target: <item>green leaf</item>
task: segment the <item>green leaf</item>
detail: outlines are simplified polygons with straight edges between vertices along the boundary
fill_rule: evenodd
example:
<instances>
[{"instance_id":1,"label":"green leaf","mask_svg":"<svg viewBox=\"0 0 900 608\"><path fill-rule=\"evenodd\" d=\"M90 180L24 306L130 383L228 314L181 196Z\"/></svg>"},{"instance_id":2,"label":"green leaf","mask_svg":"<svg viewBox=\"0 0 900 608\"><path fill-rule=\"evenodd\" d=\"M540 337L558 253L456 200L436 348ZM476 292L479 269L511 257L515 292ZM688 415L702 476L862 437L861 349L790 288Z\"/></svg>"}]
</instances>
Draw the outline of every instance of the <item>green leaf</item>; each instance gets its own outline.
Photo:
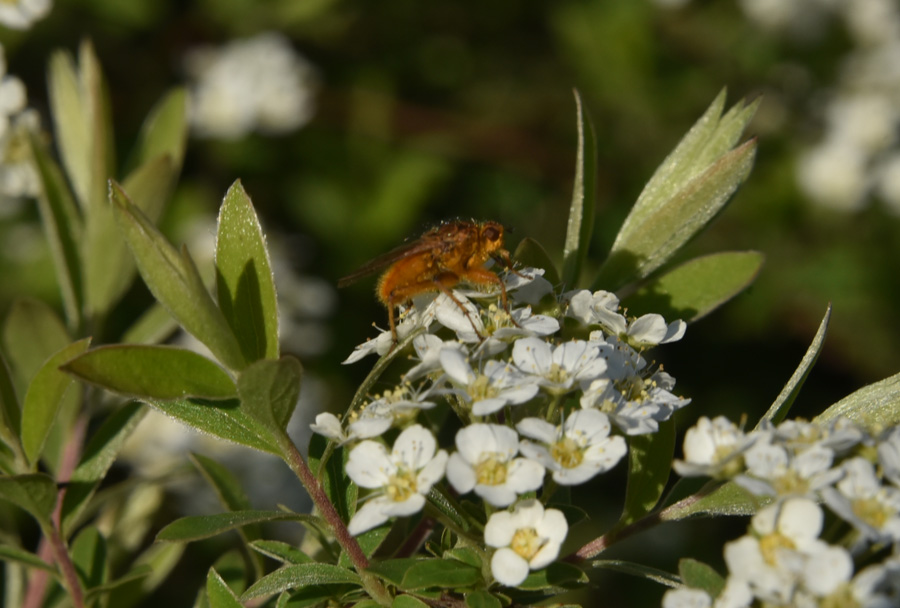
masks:
<instances>
[{"instance_id":1,"label":"green leaf","mask_svg":"<svg viewBox=\"0 0 900 608\"><path fill-rule=\"evenodd\" d=\"M290 589L297 589L302 587L337 584L347 584L360 585L361 581L358 575L350 570L332 565L321 563L312 563L284 566L264 577L251 586L240 598L244 601L259 597L272 595Z\"/></svg>"},{"instance_id":2,"label":"green leaf","mask_svg":"<svg viewBox=\"0 0 900 608\"><path fill-rule=\"evenodd\" d=\"M248 447L279 456L282 454L277 437L273 437L270 431L242 411L239 400L213 401L193 399L170 401L148 399L146 402L159 411L199 431Z\"/></svg>"},{"instance_id":3,"label":"green leaf","mask_svg":"<svg viewBox=\"0 0 900 608\"><path fill-rule=\"evenodd\" d=\"M85 595L86 603L91 604L99 597L116 591L122 588L126 588L135 584L139 584L146 579L150 578L153 573L150 566L145 565L131 568L126 574L111 581L94 587L87 591ZM119 607L124 604L108 601L106 605Z\"/></svg>"},{"instance_id":4,"label":"green leaf","mask_svg":"<svg viewBox=\"0 0 900 608\"><path fill-rule=\"evenodd\" d=\"M135 606L149 597L152 591L158 588L175 568L184 552L186 545L175 543L158 543L152 545L139 555L134 562L132 572L140 573L148 571L147 575L122 582L109 592L107 606L119 608ZM126 574L123 579L130 575Z\"/></svg>"},{"instance_id":5,"label":"green leaf","mask_svg":"<svg viewBox=\"0 0 900 608\"><path fill-rule=\"evenodd\" d=\"M111 181L110 196L117 221L135 258L141 275L154 296L184 328L204 344L230 369L241 369L247 365L239 344L225 318L211 298L192 260L185 250L180 253L172 247L144 214L130 201L122 188L117 184Z\"/></svg>"},{"instance_id":6,"label":"green leaf","mask_svg":"<svg viewBox=\"0 0 900 608\"><path fill-rule=\"evenodd\" d=\"M41 186L37 201L43 226L51 253L58 282L60 286L65 313L71 327L80 327L83 302L83 281L79 245L82 241L83 226L75 203L61 170L36 136L32 136L29 142L31 153Z\"/></svg>"},{"instance_id":7,"label":"green leaf","mask_svg":"<svg viewBox=\"0 0 900 608\"><path fill-rule=\"evenodd\" d=\"M414 590L432 588L447 589L473 586L482 581L481 573L479 569L467 566L456 560L432 559L419 560L408 569L403 577L400 587L405 590Z\"/></svg>"},{"instance_id":8,"label":"green leaf","mask_svg":"<svg viewBox=\"0 0 900 608\"><path fill-rule=\"evenodd\" d=\"M237 394L237 388L228 373L208 359L192 351L169 346L114 345L93 349L67 363L63 369L83 380L120 394L144 399L165 400L182 399L194 397L211 400L234 398Z\"/></svg>"},{"instance_id":9,"label":"green leaf","mask_svg":"<svg viewBox=\"0 0 900 608\"><path fill-rule=\"evenodd\" d=\"M725 580L717 571L710 566L702 562L692 559L684 558L679 560L679 573L684 584L691 588L701 589L707 592L713 598L717 597L725 587Z\"/></svg>"},{"instance_id":10,"label":"green leaf","mask_svg":"<svg viewBox=\"0 0 900 608\"><path fill-rule=\"evenodd\" d=\"M407 572L414 566L422 560L417 558L395 558L372 563L366 570L366 572L372 574L394 586L400 586Z\"/></svg>"},{"instance_id":11,"label":"green leaf","mask_svg":"<svg viewBox=\"0 0 900 608\"><path fill-rule=\"evenodd\" d=\"M22 414L22 446L30 463L36 463L41 456L44 445L66 393L73 385L73 378L60 370L60 366L74 357L84 352L90 344L91 339L87 338L66 346L50 357L33 378L24 399Z\"/></svg>"},{"instance_id":12,"label":"green leaf","mask_svg":"<svg viewBox=\"0 0 900 608\"><path fill-rule=\"evenodd\" d=\"M64 499L62 512L63 522L62 527L64 532L70 530L112 465L125 441L143 418L147 411L146 407L136 403L130 403L114 411L103 423L90 439L83 451L80 462L70 477Z\"/></svg>"},{"instance_id":13,"label":"green leaf","mask_svg":"<svg viewBox=\"0 0 900 608\"><path fill-rule=\"evenodd\" d=\"M210 568L207 578L206 590L209 603L211 608L243 608L243 606L237 597L214 568Z\"/></svg>"},{"instance_id":14,"label":"green leaf","mask_svg":"<svg viewBox=\"0 0 900 608\"><path fill-rule=\"evenodd\" d=\"M211 537L246 525L272 521L295 521L314 520L312 516L281 511L248 510L210 515L184 517L173 522L164 527L157 535L156 541L181 542L191 542Z\"/></svg>"},{"instance_id":15,"label":"green leaf","mask_svg":"<svg viewBox=\"0 0 900 608\"><path fill-rule=\"evenodd\" d=\"M242 408L247 414L272 430L273 434L284 432L299 399L302 374L302 366L298 360L290 355L277 360L260 360L255 362L240 373L237 388L242 404Z\"/></svg>"},{"instance_id":16,"label":"green leaf","mask_svg":"<svg viewBox=\"0 0 900 608\"><path fill-rule=\"evenodd\" d=\"M669 259L682 246L722 210L732 194L749 173L753 163L756 145L753 139L731 150L755 112L757 103L737 105L720 118L724 102L724 90L651 178L623 225L592 288L616 289L632 281L647 277Z\"/></svg>"},{"instance_id":17,"label":"green leaf","mask_svg":"<svg viewBox=\"0 0 900 608\"><path fill-rule=\"evenodd\" d=\"M526 578L518 587L519 589L533 591L547 589L569 589L581 586L588 583L588 577L582 570L575 565L563 562L555 562L546 568L536 571L530 572Z\"/></svg>"},{"instance_id":18,"label":"green leaf","mask_svg":"<svg viewBox=\"0 0 900 608\"><path fill-rule=\"evenodd\" d=\"M394 598L391 608L429 608L430 605L419 599L407 594L401 594Z\"/></svg>"},{"instance_id":19,"label":"green leaf","mask_svg":"<svg viewBox=\"0 0 900 608\"><path fill-rule=\"evenodd\" d=\"M584 112L579 92L574 90L577 112L578 140L575 174L572 199L570 207L563 253L563 268L562 281L565 289L572 289L576 286L585 260L593 229L596 192L596 139L593 124L588 115Z\"/></svg>"},{"instance_id":20,"label":"green leaf","mask_svg":"<svg viewBox=\"0 0 900 608\"><path fill-rule=\"evenodd\" d=\"M104 584L108 578L107 561L107 545L106 540L95 527L90 526L81 530L71 544L70 553L74 564L86 588L90 589Z\"/></svg>"},{"instance_id":21,"label":"green leaf","mask_svg":"<svg viewBox=\"0 0 900 608\"><path fill-rule=\"evenodd\" d=\"M660 512L660 521L676 521L699 515L722 516L741 516L752 515L771 501L768 497L756 496L733 482L729 481L721 485L708 484L702 491L670 506Z\"/></svg>"},{"instance_id":22,"label":"green leaf","mask_svg":"<svg viewBox=\"0 0 900 608\"><path fill-rule=\"evenodd\" d=\"M798 367L767 412L756 426L757 429L763 420L768 420L776 425L784 420L818 357L824 344L832 308L829 304L815 336L810 346L804 355Z\"/></svg>"},{"instance_id":23,"label":"green leaf","mask_svg":"<svg viewBox=\"0 0 900 608\"><path fill-rule=\"evenodd\" d=\"M21 446L19 439L21 424L21 411L10 371L3 356L0 351L0 440L21 456Z\"/></svg>"},{"instance_id":24,"label":"green leaf","mask_svg":"<svg viewBox=\"0 0 900 608\"><path fill-rule=\"evenodd\" d=\"M763 254L753 251L740 252L722 252L695 258L646 283L634 294L624 299L622 305L628 309L630 315L637 316L653 312L663 315L667 319L681 319L687 322L693 322L705 316L747 288L755 279L764 261Z\"/></svg>"},{"instance_id":25,"label":"green leaf","mask_svg":"<svg viewBox=\"0 0 900 608\"><path fill-rule=\"evenodd\" d=\"M92 172L91 167L93 140L90 123L86 118L89 113L89 105L84 98L84 94L75 63L71 55L63 51L57 51L51 55L48 68L48 89L51 111L59 154L82 208L86 208L90 197Z\"/></svg>"},{"instance_id":26,"label":"green leaf","mask_svg":"<svg viewBox=\"0 0 900 608\"><path fill-rule=\"evenodd\" d=\"M222 204L219 215L216 247L217 291L219 305L241 346L245 359L250 362L265 358L274 359L279 357L278 334L278 314L274 281L264 236L251 201L238 180L229 189Z\"/></svg>"},{"instance_id":27,"label":"green leaf","mask_svg":"<svg viewBox=\"0 0 900 608\"><path fill-rule=\"evenodd\" d=\"M629 450L629 469L623 513L617 527L625 526L632 523L653 510L661 496L669 477L675 444L675 421L671 419L659 424L658 432L650 434L632 436L628 438Z\"/></svg>"},{"instance_id":28,"label":"green leaf","mask_svg":"<svg viewBox=\"0 0 900 608\"><path fill-rule=\"evenodd\" d=\"M118 228L112 207L107 203L94 209L87 219L86 234L84 246L86 296L88 309L94 316L104 316L130 286L134 278L136 269L134 257L129 254L127 245ZM135 205L144 212L151 222L158 220L170 190L173 177L172 163L168 157L158 157L140 166L124 180L123 187Z\"/></svg>"},{"instance_id":29,"label":"green leaf","mask_svg":"<svg viewBox=\"0 0 900 608\"><path fill-rule=\"evenodd\" d=\"M656 582L663 585L674 588L679 586L680 582L677 577L666 571L636 563L620 560L595 560L590 563L593 568L610 570L627 574Z\"/></svg>"},{"instance_id":30,"label":"green leaf","mask_svg":"<svg viewBox=\"0 0 900 608\"><path fill-rule=\"evenodd\" d=\"M51 529L51 516L57 500L57 486L53 479L42 473L35 474L12 476L0 476L0 498L16 505L25 510L35 518L45 532Z\"/></svg>"},{"instance_id":31,"label":"green leaf","mask_svg":"<svg viewBox=\"0 0 900 608\"><path fill-rule=\"evenodd\" d=\"M230 471L217 461L197 453L190 453L190 460L214 490L223 506L230 511L251 510L251 501L242 488L239 480Z\"/></svg>"},{"instance_id":32,"label":"green leaf","mask_svg":"<svg viewBox=\"0 0 900 608\"><path fill-rule=\"evenodd\" d=\"M35 554L13 546L7 545L0 545L0 560L9 562L22 564L31 569L39 569L50 573L56 577L57 571L55 567L49 564Z\"/></svg>"},{"instance_id":33,"label":"green leaf","mask_svg":"<svg viewBox=\"0 0 900 608\"><path fill-rule=\"evenodd\" d=\"M158 344L164 341L178 329L178 325L165 308L157 302L141 315L129 329L123 334L121 342L127 344Z\"/></svg>"},{"instance_id":34,"label":"green leaf","mask_svg":"<svg viewBox=\"0 0 900 608\"><path fill-rule=\"evenodd\" d=\"M487 591L478 590L466 594L465 601L467 608L502 608L501 601Z\"/></svg>"},{"instance_id":35,"label":"green leaf","mask_svg":"<svg viewBox=\"0 0 900 608\"><path fill-rule=\"evenodd\" d=\"M525 237L519 242L514 255L515 260L524 265L537 268L541 268L545 270L544 278L555 287L560 286L561 280L553 262L543 246L537 241L529 237Z\"/></svg>"},{"instance_id":36,"label":"green leaf","mask_svg":"<svg viewBox=\"0 0 900 608\"><path fill-rule=\"evenodd\" d=\"M839 417L845 417L867 428L874 433L900 424L900 373L862 388L829 407L812 421L822 423L831 421Z\"/></svg>"},{"instance_id":37,"label":"green leaf","mask_svg":"<svg viewBox=\"0 0 900 608\"><path fill-rule=\"evenodd\" d=\"M139 143L137 147L137 165L143 164L157 157L166 156L170 159L173 170L173 176L179 172L182 164L186 146L187 130L187 91L182 88L176 88L168 93L151 111L143 124Z\"/></svg>"},{"instance_id":38,"label":"green leaf","mask_svg":"<svg viewBox=\"0 0 900 608\"><path fill-rule=\"evenodd\" d=\"M301 564L310 563L314 560L305 553L292 545L281 541L271 540L255 540L250 543L250 547L261 554L286 564Z\"/></svg>"},{"instance_id":39,"label":"green leaf","mask_svg":"<svg viewBox=\"0 0 900 608\"><path fill-rule=\"evenodd\" d=\"M26 298L14 300L9 310L3 326L3 349L7 356L15 387L19 394L24 394L34 376L49 357L68 345L71 341L65 326L54 310L42 301Z\"/></svg>"}]
</instances>

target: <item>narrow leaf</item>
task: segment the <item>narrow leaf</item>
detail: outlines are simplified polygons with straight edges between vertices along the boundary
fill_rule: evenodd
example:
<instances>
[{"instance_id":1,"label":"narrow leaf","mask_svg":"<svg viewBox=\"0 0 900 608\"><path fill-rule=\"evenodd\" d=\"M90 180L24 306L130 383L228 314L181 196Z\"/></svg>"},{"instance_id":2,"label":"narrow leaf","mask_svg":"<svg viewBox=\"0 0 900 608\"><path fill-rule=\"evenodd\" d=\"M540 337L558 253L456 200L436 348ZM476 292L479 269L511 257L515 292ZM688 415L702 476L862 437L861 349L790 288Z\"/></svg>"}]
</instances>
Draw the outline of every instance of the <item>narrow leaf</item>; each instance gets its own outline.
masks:
<instances>
[{"instance_id":1,"label":"narrow leaf","mask_svg":"<svg viewBox=\"0 0 900 608\"><path fill-rule=\"evenodd\" d=\"M88 110L74 60L68 52L58 51L51 55L48 70L48 90L56 140L60 157L75 191L76 196L83 209L87 208L91 189L91 173L90 166L92 155L93 142L89 123L86 119Z\"/></svg>"},{"instance_id":2,"label":"narrow leaf","mask_svg":"<svg viewBox=\"0 0 900 608\"><path fill-rule=\"evenodd\" d=\"M473 586L482 580L480 570L467 566L455 560L429 559L418 561L407 570L400 587L405 590L412 590L425 589L434 587L444 589Z\"/></svg>"},{"instance_id":3,"label":"narrow leaf","mask_svg":"<svg viewBox=\"0 0 900 608\"><path fill-rule=\"evenodd\" d=\"M275 433L284 432L299 399L302 371L302 366L296 358L289 356L276 360L258 360L240 373L237 387L242 403L242 408L247 414L268 427Z\"/></svg>"},{"instance_id":4,"label":"narrow leaf","mask_svg":"<svg viewBox=\"0 0 900 608\"><path fill-rule=\"evenodd\" d=\"M419 599L407 594L402 594L395 597L390 608L429 608L430 605Z\"/></svg>"},{"instance_id":5,"label":"narrow leaf","mask_svg":"<svg viewBox=\"0 0 900 608\"><path fill-rule=\"evenodd\" d=\"M596 560L591 562L591 567L599 569L604 569L631 575L650 580L663 585L674 588L679 586L680 582L677 577L666 571L636 563L619 560Z\"/></svg>"},{"instance_id":6,"label":"narrow leaf","mask_svg":"<svg viewBox=\"0 0 900 608\"><path fill-rule=\"evenodd\" d=\"M466 594L465 599L466 608L502 608L501 601L487 591L480 590Z\"/></svg>"},{"instance_id":7,"label":"narrow leaf","mask_svg":"<svg viewBox=\"0 0 900 608\"><path fill-rule=\"evenodd\" d=\"M178 324L163 306L156 302L123 334L121 342L127 344L159 344L175 333L178 328Z\"/></svg>"},{"instance_id":8,"label":"narrow leaf","mask_svg":"<svg viewBox=\"0 0 900 608\"><path fill-rule=\"evenodd\" d=\"M171 160L174 175L178 173L182 164L186 146L187 130L187 92L182 88L176 88L168 93L151 111L143 124L137 151L137 165L143 164L157 157L166 156Z\"/></svg>"},{"instance_id":9,"label":"narrow leaf","mask_svg":"<svg viewBox=\"0 0 900 608\"><path fill-rule=\"evenodd\" d=\"M195 516L184 517L169 524L162 529L156 537L156 541L181 542L191 542L207 538L251 524L274 521L295 521L314 520L312 516L282 511L247 510L247 511L228 512L213 515Z\"/></svg>"},{"instance_id":10,"label":"narrow leaf","mask_svg":"<svg viewBox=\"0 0 900 608\"><path fill-rule=\"evenodd\" d=\"M40 458L47 437L65 395L73 383L73 379L59 369L61 365L85 351L91 342L86 338L63 348L48 359L34 377L25 396L22 414L22 445L29 462L33 464Z\"/></svg>"},{"instance_id":11,"label":"narrow leaf","mask_svg":"<svg viewBox=\"0 0 900 608\"><path fill-rule=\"evenodd\" d=\"M210 568L207 578L206 590L210 608L243 608L243 606L237 597L214 568Z\"/></svg>"},{"instance_id":12,"label":"narrow leaf","mask_svg":"<svg viewBox=\"0 0 900 608\"><path fill-rule=\"evenodd\" d=\"M250 543L250 547L261 554L286 564L298 564L311 563L313 560L307 554L290 544L281 541L269 540L256 540Z\"/></svg>"},{"instance_id":13,"label":"narrow leaf","mask_svg":"<svg viewBox=\"0 0 900 608\"><path fill-rule=\"evenodd\" d=\"M191 453L190 458L195 467L213 488L223 506L230 511L251 510L251 501L242 488L238 479L230 471L217 461L197 453Z\"/></svg>"},{"instance_id":14,"label":"narrow leaf","mask_svg":"<svg viewBox=\"0 0 900 608\"><path fill-rule=\"evenodd\" d=\"M94 526L88 526L80 531L71 544L70 553L74 564L82 580L87 588L93 588L104 584L108 578L107 551L106 540Z\"/></svg>"},{"instance_id":15,"label":"narrow leaf","mask_svg":"<svg viewBox=\"0 0 900 608\"><path fill-rule=\"evenodd\" d=\"M49 564L33 553L10 545L0 545L0 560L10 562L18 563L32 569L39 569L50 573L55 576L57 572L56 568Z\"/></svg>"},{"instance_id":16,"label":"narrow leaf","mask_svg":"<svg viewBox=\"0 0 900 608\"><path fill-rule=\"evenodd\" d=\"M823 347L832 309L831 304L829 304L815 336L799 365L772 405L756 426L757 429L764 419L776 425L784 420L818 357Z\"/></svg>"},{"instance_id":17,"label":"narrow leaf","mask_svg":"<svg viewBox=\"0 0 900 608\"><path fill-rule=\"evenodd\" d=\"M134 562L133 569L121 579L131 578L131 580L123 581L110 590L107 605L111 607L128 606L135 606L149 596L151 592L163 584L169 575L175 568L184 552L186 545L175 543L158 543L152 545L140 554ZM147 575L138 577L131 577L131 573L141 574L149 571Z\"/></svg>"},{"instance_id":18,"label":"narrow leaf","mask_svg":"<svg viewBox=\"0 0 900 608\"><path fill-rule=\"evenodd\" d=\"M814 422L828 422L839 417L845 417L875 432L895 426L900 425L900 373L862 388L829 407L826 411L814 418Z\"/></svg>"},{"instance_id":19,"label":"narrow leaf","mask_svg":"<svg viewBox=\"0 0 900 608\"><path fill-rule=\"evenodd\" d=\"M3 349L7 356L14 384L19 394L24 394L31 380L48 358L71 342L64 324L55 311L42 301L23 298L13 301L3 325Z\"/></svg>"},{"instance_id":20,"label":"narrow leaf","mask_svg":"<svg viewBox=\"0 0 900 608\"><path fill-rule=\"evenodd\" d=\"M408 571L414 566L422 560L417 558L396 558L372 563L365 571L372 574L394 586L399 586Z\"/></svg>"},{"instance_id":21,"label":"narrow leaf","mask_svg":"<svg viewBox=\"0 0 900 608\"><path fill-rule=\"evenodd\" d=\"M90 189L87 200L93 214L99 208L106 207L106 188L107 180L114 175L114 144L110 107L105 82L100 64L92 44L88 39L79 45L79 75L91 145L87 150L90 152Z\"/></svg>"},{"instance_id":22,"label":"narrow leaf","mask_svg":"<svg viewBox=\"0 0 900 608\"><path fill-rule=\"evenodd\" d=\"M240 598L244 601L259 597L272 595L290 589L297 589L302 587L335 584L361 584L359 576L350 570L323 563L305 564L284 566L264 577L251 586Z\"/></svg>"},{"instance_id":23,"label":"narrow leaf","mask_svg":"<svg viewBox=\"0 0 900 608\"><path fill-rule=\"evenodd\" d=\"M45 531L51 528L51 515L57 500L57 487L55 482L47 475L41 473L28 475L10 476L0 476L0 498L16 505L23 509L33 516Z\"/></svg>"},{"instance_id":24,"label":"narrow leaf","mask_svg":"<svg viewBox=\"0 0 900 608\"><path fill-rule=\"evenodd\" d=\"M693 322L705 316L747 288L755 279L764 261L763 254L753 251L740 252L722 252L695 258L646 283L634 294L624 299L622 303L631 315L638 316L652 312L663 315L667 319L681 319L687 322Z\"/></svg>"},{"instance_id":25,"label":"narrow leaf","mask_svg":"<svg viewBox=\"0 0 900 608\"><path fill-rule=\"evenodd\" d=\"M146 414L147 408L137 403L130 403L114 411L92 436L83 451L81 461L71 475L64 500L62 512L64 532L68 530L78 518L116 458L123 444Z\"/></svg>"},{"instance_id":26,"label":"narrow leaf","mask_svg":"<svg viewBox=\"0 0 900 608\"><path fill-rule=\"evenodd\" d=\"M675 443L675 431L674 420L671 419L660 424L657 433L629 437L629 469L623 513L617 526L622 526L632 523L653 510L662 495L670 473Z\"/></svg>"},{"instance_id":27,"label":"narrow leaf","mask_svg":"<svg viewBox=\"0 0 900 608\"><path fill-rule=\"evenodd\" d=\"M660 512L660 520L665 521L676 521L699 515L724 516L742 516L751 515L770 502L769 498L754 495L733 482L727 482L678 502Z\"/></svg>"},{"instance_id":28,"label":"narrow leaf","mask_svg":"<svg viewBox=\"0 0 900 608\"><path fill-rule=\"evenodd\" d=\"M216 249L217 289L219 306L237 338L247 361L255 361L263 358L274 359L278 358L278 315L275 288L269 257L263 233L251 201L238 180L231 187L226 194L219 213Z\"/></svg>"},{"instance_id":29,"label":"narrow leaf","mask_svg":"<svg viewBox=\"0 0 900 608\"><path fill-rule=\"evenodd\" d=\"M54 267L61 292L65 313L71 327L78 327L81 323L83 300L83 282L79 244L82 239L83 226L74 200L62 173L42 143L34 135L29 142L32 158L39 177L40 192L37 198L38 207L54 264Z\"/></svg>"},{"instance_id":30,"label":"narrow leaf","mask_svg":"<svg viewBox=\"0 0 900 608\"><path fill-rule=\"evenodd\" d=\"M563 254L563 268L562 281L566 289L572 289L577 285L582 266L585 260L593 228L596 188L596 148L594 128L591 120L584 110L580 93L574 90L577 116L578 138L575 175Z\"/></svg>"},{"instance_id":31,"label":"narrow leaf","mask_svg":"<svg viewBox=\"0 0 900 608\"><path fill-rule=\"evenodd\" d=\"M691 588L695 588L704 590L712 597L717 597L725 586L725 580L717 571L710 566L702 562L692 559L684 558L679 561L679 573L684 584Z\"/></svg>"},{"instance_id":32,"label":"narrow leaf","mask_svg":"<svg viewBox=\"0 0 900 608\"><path fill-rule=\"evenodd\" d=\"M111 183L110 196L117 221L136 260L141 275L154 296L184 328L206 345L225 364L232 369L242 369L246 363L236 338L226 320L206 290L194 264L186 252L180 253L172 247L147 218L128 198L123 189L117 184Z\"/></svg>"},{"instance_id":33,"label":"narrow leaf","mask_svg":"<svg viewBox=\"0 0 900 608\"><path fill-rule=\"evenodd\" d=\"M212 361L192 351L170 346L114 345L93 349L67 363L63 369L83 380L123 395L154 400L184 399L193 397L212 400L234 398L237 394L235 384L227 373Z\"/></svg>"},{"instance_id":34,"label":"narrow leaf","mask_svg":"<svg viewBox=\"0 0 900 608\"><path fill-rule=\"evenodd\" d=\"M21 421L21 410L10 371L3 356L0 351L0 440L19 454L21 446L19 440Z\"/></svg>"},{"instance_id":35,"label":"narrow leaf","mask_svg":"<svg viewBox=\"0 0 900 608\"><path fill-rule=\"evenodd\" d=\"M222 401L211 401L199 399L192 399L168 401L148 399L147 403L161 412L201 432L248 447L279 456L281 451L276 437L272 436L271 432L243 412L237 399Z\"/></svg>"}]
</instances>

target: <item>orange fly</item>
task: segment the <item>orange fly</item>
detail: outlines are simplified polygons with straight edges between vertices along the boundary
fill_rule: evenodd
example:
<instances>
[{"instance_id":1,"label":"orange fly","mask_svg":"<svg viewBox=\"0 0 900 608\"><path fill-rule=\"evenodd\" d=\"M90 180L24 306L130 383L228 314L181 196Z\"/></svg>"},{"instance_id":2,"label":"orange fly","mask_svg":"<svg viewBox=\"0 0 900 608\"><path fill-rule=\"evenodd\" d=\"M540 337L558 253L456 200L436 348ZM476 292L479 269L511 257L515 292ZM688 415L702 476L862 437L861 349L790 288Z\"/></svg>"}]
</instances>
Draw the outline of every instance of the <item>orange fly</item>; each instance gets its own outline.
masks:
<instances>
[{"instance_id":1,"label":"orange fly","mask_svg":"<svg viewBox=\"0 0 900 608\"><path fill-rule=\"evenodd\" d=\"M501 301L505 311L509 312L505 285L496 273L484 267L485 262L493 258L508 268L512 267L508 251L503 248L504 227L496 221L480 222L459 220L446 222L426 232L416 240L407 243L372 260L355 272L339 280L338 286L343 287L363 277L388 267L379 280L376 293L379 299L388 309L390 327L394 343L398 342L394 309L420 294L442 291L468 315L462 303L452 294L451 289L462 281L477 285L498 286L501 292Z\"/></svg>"}]
</instances>

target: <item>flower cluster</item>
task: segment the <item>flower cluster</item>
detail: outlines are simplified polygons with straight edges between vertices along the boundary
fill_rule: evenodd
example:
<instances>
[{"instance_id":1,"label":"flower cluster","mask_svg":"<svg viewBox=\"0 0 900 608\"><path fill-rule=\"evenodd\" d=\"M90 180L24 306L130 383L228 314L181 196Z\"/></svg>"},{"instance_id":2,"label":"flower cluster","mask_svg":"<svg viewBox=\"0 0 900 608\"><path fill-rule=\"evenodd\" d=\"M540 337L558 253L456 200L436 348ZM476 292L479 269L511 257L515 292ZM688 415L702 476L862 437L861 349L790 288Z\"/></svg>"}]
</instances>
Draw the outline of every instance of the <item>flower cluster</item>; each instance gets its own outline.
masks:
<instances>
[{"instance_id":1,"label":"flower cluster","mask_svg":"<svg viewBox=\"0 0 900 608\"><path fill-rule=\"evenodd\" d=\"M690 401L673 395L674 379L642 355L650 347L682 338L684 322L667 323L657 314L628 319L620 310L618 298L608 292L575 291L557 295L540 269L528 268L504 277L511 308L500 306L499 292L457 290L418 298L401 312L396 330L401 341L413 334L414 359L397 386L369 398L341 420L329 413L317 415L313 430L350 447L346 474L360 486L373 491L351 520L349 530L356 535L396 516L413 514L424 506L428 492L445 490L439 483L443 477L457 495L473 493L487 504L489 515L480 543L493 550L490 569L496 581L512 586L522 583L530 570L542 569L556 559L569 527L561 511L546 506L556 487L579 485L614 467L627 453L625 436L656 432L659 424ZM449 407L459 420L452 454L438 449L435 437L423 425L421 411ZM351 363L371 354L386 354L396 347L390 332L386 331L356 348L345 363ZM383 443L393 427L401 430L391 449Z\"/></svg>"},{"instance_id":2,"label":"flower cluster","mask_svg":"<svg viewBox=\"0 0 900 608\"><path fill-rule=\"evenodd\" d=\"M700 589L683 588L667 592L663 603L666 608L689 606L744 607L756 600L767 606L897 606L900 596L900 428L879 434L870 432L841 417L823 423L788 420L776 426L765 422L752 432L745 432L723 417L712 420L703 418L685 434L684 461L675 461L675 469L682 475L703 475L734 482L768 504L752 517L747 535L725 545L724 556L729 573L724 589L715 599ZM822 537L826 513L821 504L850 528L840 543Z\"/></svg>"},{"instance_id":3,"label":"flower cluster","mask_svg":"<svg viewBox=\"0 0 900 608\"><path fill-rule=\"evenodd\" d=\"M37 196L39 189L38 178L31 160L28 138L39 129L38 115L36 111L27 107L27 96L24 84L18 77L5 73L7 68L4 49L0 45L0 204L0 215L7 214L16 209L15 203L23 198Z\"/></svg>"}]
</instances>

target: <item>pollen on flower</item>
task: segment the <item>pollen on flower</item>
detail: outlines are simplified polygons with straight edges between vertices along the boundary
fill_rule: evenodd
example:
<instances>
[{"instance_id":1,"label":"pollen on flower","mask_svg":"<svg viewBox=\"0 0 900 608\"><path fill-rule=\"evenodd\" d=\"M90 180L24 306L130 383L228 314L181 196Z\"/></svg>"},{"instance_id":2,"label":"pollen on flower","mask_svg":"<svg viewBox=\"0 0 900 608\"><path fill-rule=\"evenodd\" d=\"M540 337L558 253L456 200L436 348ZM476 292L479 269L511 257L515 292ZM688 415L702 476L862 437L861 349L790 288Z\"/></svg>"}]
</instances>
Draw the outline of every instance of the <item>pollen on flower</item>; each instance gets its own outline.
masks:
<instances>
[{"instance_id":1,"label":"pollen on flower","mask_svg":"<svg viewBox=\"0 0 900 608\"><path fill-rule=\"evenodd\" d=\"M804 476L793 468L784 472L784 474L777 477L772 482L779 496L785 496L794 494L799 495L806 494L810 489L810 479Z\"/></svg>"},{"instance_id":2,"label":"pollen on flower","mask_svg":"<svg viewBox=\"0 0 900 608\"><path fill-rule=\"evenodd\" d=\"M529 561L536 555L543 545L544 541L538 534L534 528L521 528L516 531L510 544L510 548L514 550L518 555Z\"/></svg>"},{"instance_id":3,"label":"pollen on flower","mask_svg":"<svg viewBox=\"0 0 900 608\"><path fill-rule=\"evenodd\" d=\"M582 462L584 457L582 448L572 437L566 436L553 444L550 448L550 452L553 459L563 467L569 469L578 467Z\"/></svg>"},{"instance_id":4,"label":"pollen on flower","mask_svg":"<svg viewBox=\"0 0 900 608\"><path fill-rule=\"evenodd\" d=\"M887 521L891 519L895 514L894 510L876 496L864 498L858 498L852 501L852 510L857 517L868 524L877 529L882 529Z\"/></svg>"},{"instance_id":5,"label":"pollen on flower","mask_svg":"<svg viewBox=\"0 0 900 608\"><path fill-rule=\"evenodd\" d=\"M488 399L496 397L499 393L498 389L494 386L492 384L489 378L483 374L480 374L469 384L468 391L473 400L479 400Z\"/></svg>"},{"instance_id":6,"label":"pollen on flower","mask_svg":"<svg viewBox=\"0 0 900 608\"><path fill-rule=\"evenodd\" d=\"M475 468L476 472L477 483L482 485L495 486L500 485L505 483L507 479L507 464L506 459L501 459L498 454L492 454L477 464Z\"/></svg>"},{"instance_id":7,"label":"pollen on flower","mask_svg":"<svg viewBox=\"0 0 900 608\"><path fill-rule=\"evenodd\" d=\"M769 564L774 566L778 564L778 554L780 550L785 549L791 550L795 549L795 543L788 537L778 533L771 533L762 537L759 542L760 551L765 561Z\"/></svg>"},{"instance_id":8,"label":"pollen on flower","mask_svg":"<svg viewBox=\"0 0 900 608\"><path fill-rule=\"evenodd\" d=\"M405 502L409 497L418 492L415 472L399 469L395 475L391 475L387 486L385 490L386 496L395 502Z\"/></svg>"}]
</instances>

